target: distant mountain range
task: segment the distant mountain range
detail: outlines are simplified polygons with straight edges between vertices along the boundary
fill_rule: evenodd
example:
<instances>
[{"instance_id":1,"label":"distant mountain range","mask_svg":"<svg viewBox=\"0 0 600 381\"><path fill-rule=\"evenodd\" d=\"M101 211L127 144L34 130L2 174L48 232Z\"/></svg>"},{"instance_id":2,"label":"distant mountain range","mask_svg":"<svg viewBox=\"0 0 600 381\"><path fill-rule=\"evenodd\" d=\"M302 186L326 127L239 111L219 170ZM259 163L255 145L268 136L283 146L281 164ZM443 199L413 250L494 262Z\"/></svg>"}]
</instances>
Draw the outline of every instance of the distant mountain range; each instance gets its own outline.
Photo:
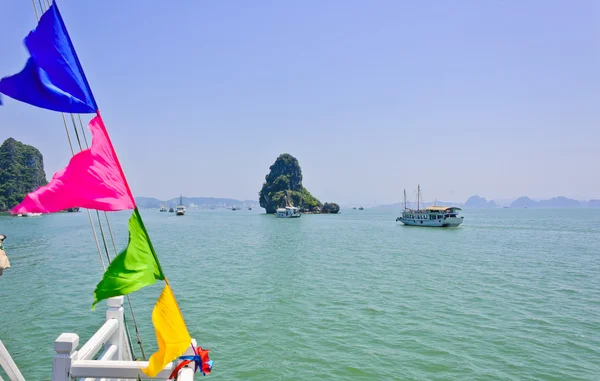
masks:
<instances>
[{"instance_id":1,"label":"distant mountain range","mask_svg":"<svg viewBox=\"0 0 600 381\"><path fill-rule=\"evenodd\" d=\"M507 199L499 200L487 200L483 197L475 195L468 198L464 203L435 200L436 205L451 206L470 209L507 207L514 208L566 208L589 207L600 207L600 199L595 199L587 201L579 201L561 196L552 198L548 200L534 200L526 196L520 197L514 200ZM250 207L259 207L259 200L240 200L228 198L202 197L183 197L183 203L189 208L198 208L207 209L211 208ZM179 202L179 197L174 198L167 200L160 200L156 198L142 197L136 197L136 202L139 208L160 208L161 204L175 207ZM377 208L404 208L404 203L397 203L377 206ZM413 209L417 208L416 202L407 202L407 207ZM421 203L420 207L431 206L434 202L426 201Z\"/></svg>"},{"instance_id":2,"label":"distant mountain range","mask_svg":"<svg viewBox=\"0 0 600 381\"><path fill-rule=\"evenodd\" d=\"M564 197L561 196L552 198L553 199L536 201L529 198L529 197L524 196L519 198L512 202L511 208L527 208L531 207L554 208L569 208L589 206L590 202L584 201L582 202Z\"/></svg>"},{"instance_id":3,"label":"distant mountain range","mask_svg":"<svg viewBox=\"0 0 600 381\"><path fill-rule=\"evenodd\" d=\"M233 206L238 207L258 206L258 200L239 200L228 198L198 197L183 197L183 204L190 208L200 208L204 209L213 208L228 208ZM143 197L135 197L136 203L140 208L159 208L163 205L167 205L169 207L175 207L180 201L179 197L167 200L160 200L155 198Z\"/></svg>"},{"instance_id":4,"label":"distant mountain range","mask_svg":"<svg viewBox=\"0 0 600 381\"><path fill-rule=\"evenodd\" d=\"M407 201L406 206L411 209L416 209L419 207L421 208L434 205L439 205L448 206L461 207L465 206L461 203L455 202L448 202L438 200L434 202L424 201L418 206L416 202ZM404 202L400 202L398 203L382 205L377 206L377 208L404 208Z\"/></svg>"},{"instance_id":5,"label":"distant mountain range","mask_svg":"<svg viewBox=\"0 0 600 381\"><path fill-rule=\"evenodd\" d=\"M567 208L590 207L600 207L600 200L579 201L561 196L555 197L548 200L534 200L526 196L520 197L514 200L498 200L497 202L493 200L487 200L479 195L475 195L470 197L463 203L439 201L435 201L435 205L454 206L471 209L476 208L496 208L500 207L521 208ZM377 206L380 208L402 208L404 203L396 203L393 204ZM407 202L407 208L416 209L417 205L413 202ZM420 207L433 205L433 202L424 202Z\"/></svg>"},{"instance_id":6,"label":"distant mountain range","mask_svg":"<svg viewBox=\"0 0 600 381\"><path fill-rule=\"evenodd\" d=\"M496 203L492 200L488 201L484 198L477 195L473 195L475 196L471 196L464 204L464 207L471 208L495 208L497 207Z\"/></svg>"}]
</instances>

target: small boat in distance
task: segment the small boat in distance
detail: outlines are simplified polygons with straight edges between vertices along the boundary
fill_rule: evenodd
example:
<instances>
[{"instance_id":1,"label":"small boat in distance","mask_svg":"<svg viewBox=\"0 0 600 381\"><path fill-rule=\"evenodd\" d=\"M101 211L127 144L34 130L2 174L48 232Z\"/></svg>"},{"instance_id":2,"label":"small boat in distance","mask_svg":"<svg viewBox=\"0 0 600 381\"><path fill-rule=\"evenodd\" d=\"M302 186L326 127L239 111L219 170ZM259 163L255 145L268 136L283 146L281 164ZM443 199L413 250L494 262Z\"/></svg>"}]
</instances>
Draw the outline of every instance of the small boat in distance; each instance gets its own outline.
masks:
<instances>
[{"instance_id":1,"label":"small boat in distance","mask_svg":"<svg viewBox=\"0 0 600 381\"><path fill-rule=\"evenodd\" d=\"M38 217L42 215L42 213L26 213L22 214L20 213L15 216L20 217Z\"/></svg>"},{"instance_id":2,"label":"small boat in distance","mask_svg":"<svg viewBox=\"0 0 600 381\"><path fill-rule=\"evenodd\" d=\"M186 209L184 205L183 206L182 196L180 196L180 201L179 205L176 206L176 214L177 216L181 216L185 215L186 211Z\"/></svg>"},{"instance_id":3,"label":"small boat in distance","mask_svg":"<svg viewBox=\"0 0 600 381\"><path fill-rule=\"evenodd\" d=\"M358 210L363 210L365 209L361 206L361 208L360 206Z\"/></svg>"},{"instance_id":4,"label":"small boat in distance","mask_svg":"<svg viewBox=\"0 0 600 381\"><path fill-rule=\"evenodd\" d=\"M173 213L174 212L174 208L172 207L170 207L169 210L170 213Z\"/></svg>"},{"instance_id":5,"label":"small boat in distance","mask_svg":"<svg viewBox=\"0 0 600 381\"><path fill-rule=\"evenodd\" d=\"M237 210L235 206L231 208L232 211L236 211Z\"/></svg>"},{"instance_id":6,"label":"small boat in distance","mask_svg":"<svg viewBox=\"0 0 600 381\"><path fill-rule=\"evenodd\" d=\"M167 206L166 205L162 205L160 208L160 212L167 212L168 210Z\"/></svg>"},{"instance_id":7,"label":"small boat in distance","mask_svg":"<svg viewBox=\"0 0 600 381\"><path fill-rule=\"evenodd\" d=\"M465 217L458 216L458 212L462 210L457 207L436 206L436 205L420 209L421 203L420 186L419 184L417 192L417 209L415 210L407 208L406 197L406 192L404 189L404 210L401 216L396 219L397 223L399 221L405 225L412 226L441 227L458 227L463 221Z\"/></svg>"},{"instance_id":8,"label":"small boat in distance","mask_svg":"<svg viewBox=\"0 0 600 381\"><path fill-rule=\"evenodd\" d=\"M252 207L248 207L248 210L252 210Z\"/></svg>"},{"instance_id":9,"label":"small boat in distance","mask_svg":"<svg viewBox=\"0 0 600 381\"><path fill-rule=\"evenodd\" d=\"M289 207L282 208L278 208L276 211L276 217L279 218L297 218L301 217L300 211L299 208L291 206L287 206Z\"/></svg>"}]
</instances>

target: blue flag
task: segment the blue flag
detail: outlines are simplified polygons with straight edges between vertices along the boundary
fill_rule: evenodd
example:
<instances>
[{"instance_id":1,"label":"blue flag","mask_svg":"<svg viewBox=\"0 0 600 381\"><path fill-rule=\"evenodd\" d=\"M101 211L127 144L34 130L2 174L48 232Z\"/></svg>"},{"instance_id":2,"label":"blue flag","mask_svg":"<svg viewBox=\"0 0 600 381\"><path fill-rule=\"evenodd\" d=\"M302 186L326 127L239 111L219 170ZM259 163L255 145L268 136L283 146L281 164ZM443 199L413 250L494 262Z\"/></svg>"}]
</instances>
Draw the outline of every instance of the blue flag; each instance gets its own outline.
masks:
<instances>
[{"instance_id":1,"label":"blue flag","mask_svg":"<svg viewBox=\"0 0 600 381\"><path fill-rule=\"evenodd\" d=\"M98 109L65 26L55 2L49 8L40 18L37 28L31 31L24 41L30 55L24 69L20 73L0 79L0 92L15 99L32 105L50 110L73 113L95 113Z\"/></svg>"}]
</instances>

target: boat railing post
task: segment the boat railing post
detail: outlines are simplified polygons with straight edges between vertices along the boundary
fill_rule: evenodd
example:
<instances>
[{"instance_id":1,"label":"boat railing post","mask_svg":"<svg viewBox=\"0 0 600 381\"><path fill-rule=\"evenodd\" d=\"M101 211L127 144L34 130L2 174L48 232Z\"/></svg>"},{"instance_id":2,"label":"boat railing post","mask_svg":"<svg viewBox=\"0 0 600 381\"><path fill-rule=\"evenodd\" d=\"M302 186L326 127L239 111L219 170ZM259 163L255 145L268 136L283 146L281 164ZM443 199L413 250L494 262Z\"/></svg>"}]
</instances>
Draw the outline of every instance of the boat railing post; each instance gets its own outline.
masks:
<instances>
[{"instance_id":1,"label":"boat railing post","mask_svg":"<svg viewBox=\"0 0 600 381\"><path fill-rule=\"evenodd\" d=\"M79 336L74 333L63 333L54 341L54 347L56 354L53 359L53 364L51 380L54 381L67 381L71 380L70 373L73 362L77 360L78 354L76 349L79 344Z\"/></svg>"},{"instance_id":2,"label":"boat railing post","mask_svg":"<svg viewBox=\"0 0 600 381\"><path fill-rule=\"evenodd\" d=\"M113 360L119 361L123 361L123 353L124 331L124 312L123 305L124 297L122 296L115 297L109 298L107 300L108 309L106 313L106 320L116 319L118 323L118 327L116 331L105 343L105 347L109 347L110 345L114 345L118 348L117 353L117 357Z\"/></svg>"},{"instance_id":3,"label":"boat railing post","mask_svg":"<svg viewBox=\"0 0 600 381\"><path fill-rule=\"evenodd\" d=\"M192 362L184 367L179 371L177 376L177 380L184 381L190 381L194 379L194 368L192 368L196 365ZM193 348L197 348L197 343L195 339L192 339L191 344L188 348L184 353L183 356L194 356L195 354ZM177 364L181 363L184 360L178 360Z\"/></svg>"}]
</instances>

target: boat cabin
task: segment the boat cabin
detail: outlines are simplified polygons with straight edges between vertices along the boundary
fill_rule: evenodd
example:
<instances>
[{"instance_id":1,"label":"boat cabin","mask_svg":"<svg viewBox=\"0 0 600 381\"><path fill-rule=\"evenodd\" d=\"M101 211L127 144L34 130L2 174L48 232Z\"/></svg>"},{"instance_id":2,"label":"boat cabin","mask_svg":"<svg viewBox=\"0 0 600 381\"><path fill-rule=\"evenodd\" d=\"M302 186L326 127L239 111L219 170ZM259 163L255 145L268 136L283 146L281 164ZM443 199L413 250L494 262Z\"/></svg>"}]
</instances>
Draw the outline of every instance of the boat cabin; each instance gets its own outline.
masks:
<instances>
[{"instance_id":1,"label":"boat cabin","mask_svg":"<svg viewBox=\"0 0 600 381\"><path fill-rule=\"evenodd\" d=\"M433 215L442 215L445 217L457 217L459 211L461 211L461 208L455 207L434 206L430 206L425 208L425 212L429 214L430 216ZM435 218L430 218L433 219Z\"/></svg>"},{"instance_id":2,"label":"boat cabin","mask_svg":"<svg viewBox=\"0 0 600 381\"><path fill-rule=\"evenodd\" d=\"M281 218L297 218L301 216L299 208L295 207L286 207L284 208L278 208L276 211L276 217Z\"/></svg>"}]
</instances>

